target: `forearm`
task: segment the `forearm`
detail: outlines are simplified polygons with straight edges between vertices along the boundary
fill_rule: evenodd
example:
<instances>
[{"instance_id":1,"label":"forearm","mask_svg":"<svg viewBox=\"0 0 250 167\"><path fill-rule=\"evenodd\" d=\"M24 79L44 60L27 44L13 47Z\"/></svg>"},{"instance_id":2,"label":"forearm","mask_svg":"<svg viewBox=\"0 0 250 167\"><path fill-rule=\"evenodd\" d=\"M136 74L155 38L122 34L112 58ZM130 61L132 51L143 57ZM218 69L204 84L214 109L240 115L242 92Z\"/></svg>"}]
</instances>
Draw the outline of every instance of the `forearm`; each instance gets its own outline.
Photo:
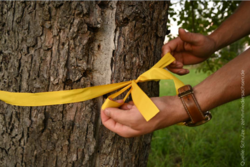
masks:
<instances>
[{"instance_id":1,"label":"forearm","mask_svg":"<svg viewBox=\"0 0 250 167\"><path fill-rule=\"evenodd\" d=\"M245 95L246 96L250 94L250 65L247 63L250 62L250 48L238 56L202 82L194 87L194 92L198 101L201 107L202 111L206 111L214 108L225 103L232 101L241 97L242 93L241 87L242 87Z\"/></svg>"},{"instance_id":2,"label":"forearm","mask_svg":"<svg viewBox=\"0 0 250 167\"><path fill-rule=\"evenodd\" d=\"M220 25L218 29L217 29L210 35L209 36L214 40L216 44L216 48L214 49L218 50L234 42L250 33L250 2L244 1L243 1L233 15L232 15Z\"/></svg>"},{"instance_id":3,"label":"forearm","mask_svg":"<svg viewBox=\"0 0 250 167\"><path fill-rule=\"evenodd\" d=\"M178 96L166 96L160 97L151 98L160 111L160 112L153 117L150 121L146 121L141 114L138 109L133 103L125 104L119 108L108 108L104 110L101 110L101 117L103 125L112 131L124 137L132 137L141 135L149 133L155 130L167 127L188 120L189 116L185 110L181 101ZM250 84L250 65L246 64L250 61L250 48L246 51L227 64L215 73L206 79L201 83L194 87L194 93L202 111L206 111L225 103L241 97L242 90L244 90L245 96L250 94L250 86L246 86ZM241 89L242 83L242 79L244 80L244 89ZM244 79L242 76L242 71L244 71Z\"/></svg>"},{"instance_id":4,"label":"forearm","mask_svg":"<svg viewBox=\"0 0 250 167\"><path fill-rule=\"evenodd\" d=\"M228 63L216 72L207 78L202 82L193 88L196 98L203 112L210 110L228 102L241 98L243 92L245 96L250 95L250 65L246 62L250 62L250 48L244 52ZM165 96L160 98L163 102L161 108L163 109L162 111L167 114L166 116L162 116L158 119L163 119L159 121L163 123L156 129L167 127L176 123L185 121L189 119L189 117L183 106L182 102L178 96ZM169 118L167 122L166 118ZM171 115L169 115L170 111Z\"/></svg>"}]
</instances>

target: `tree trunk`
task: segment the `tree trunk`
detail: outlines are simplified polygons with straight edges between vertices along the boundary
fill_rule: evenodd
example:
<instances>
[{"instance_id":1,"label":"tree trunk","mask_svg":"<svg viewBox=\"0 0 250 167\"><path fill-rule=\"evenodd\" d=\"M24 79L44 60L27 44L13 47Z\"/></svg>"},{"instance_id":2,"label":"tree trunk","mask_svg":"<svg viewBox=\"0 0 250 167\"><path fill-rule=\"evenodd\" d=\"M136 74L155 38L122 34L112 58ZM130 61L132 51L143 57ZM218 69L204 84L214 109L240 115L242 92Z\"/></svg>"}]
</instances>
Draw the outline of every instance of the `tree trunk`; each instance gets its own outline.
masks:
<instances>
[{"instance_id":1,"label":"tree trunk","mask_svg":"<svg viewBox=\"0 0 250 167\"><path fill-rule=\"evenodd\" d=\"M161 49L166 31L167 13L169 2L108 2L102 1L94 2L12 2L0 2L0 90L15 92L42 92L73 89L119 82L135 79L142 73L147 70L160 59ZM151 134L128 139L123 138L108 130L101 124L100 115L100 107L105 97L101 97L88 101L70 104L38 107L19 107L0 102L0 167L41 166L50 167L57 166L61 167L80 166L92 167L96 166L139 167L146 166L148 154L150 148ZM158 84L152 82L141 85L149 96L158 96Z\"/></svg>"}]
</instances>

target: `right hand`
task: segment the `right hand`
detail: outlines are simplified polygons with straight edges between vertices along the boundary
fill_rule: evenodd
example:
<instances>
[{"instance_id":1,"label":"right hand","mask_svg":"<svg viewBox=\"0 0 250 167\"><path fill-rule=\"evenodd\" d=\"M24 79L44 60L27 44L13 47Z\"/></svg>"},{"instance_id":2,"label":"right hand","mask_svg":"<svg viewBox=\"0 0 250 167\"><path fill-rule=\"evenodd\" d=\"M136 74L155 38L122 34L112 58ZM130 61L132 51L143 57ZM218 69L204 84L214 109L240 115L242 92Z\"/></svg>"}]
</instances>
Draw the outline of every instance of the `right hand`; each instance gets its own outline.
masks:
<instances>
[{"instance_id":1,"label":"right hand","mask_svg":"<svg viewBox=\"0 0 250 167\"><path fill-rule=\"evenodd\" d=\"M186 69L183 69L183 65L187 65L196 64L204 61L211 55L216 51L216 42L211 37L202 35L200 34L187 32L186 33L184 29L179 29L179 37L170 41L170 42L166 43L162 48L162 56L169 52L176 58L176 61L170 64L167 68L172 72L180 75L184 75L190 72Z\"/></svg>"},{"instance_id":2,"label":"right hand","mask_svg":"<svg viewBox=\"0 0 250 167\"><path fill-rule=\"evenodd\" d=\"M164 128L178 123L190 119L181 101L178 96L164 96L162 97L155 97L151 98L152 102L156 105L160 112L155 115L151 120L147 121L144 118L141 113L133 102L125 103L119 108L106 108L105 110L101 110L101 116L102 124L107 128L123 137L133 137L142 135L147 134L156 130ZM123 102L123 100L119 100L116 102Z\"/></svg>"}]
</instances>

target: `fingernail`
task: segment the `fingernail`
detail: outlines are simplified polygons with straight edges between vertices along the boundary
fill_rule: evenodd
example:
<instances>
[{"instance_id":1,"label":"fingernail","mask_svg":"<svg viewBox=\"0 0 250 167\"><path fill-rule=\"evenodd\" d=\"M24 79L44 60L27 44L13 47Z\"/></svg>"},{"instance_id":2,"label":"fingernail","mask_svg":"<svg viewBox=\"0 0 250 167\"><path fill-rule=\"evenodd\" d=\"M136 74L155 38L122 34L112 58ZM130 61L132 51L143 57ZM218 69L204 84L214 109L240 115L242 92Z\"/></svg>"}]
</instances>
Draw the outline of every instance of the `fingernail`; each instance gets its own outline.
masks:
<instances>
[{"instance_id":1,"label":"fingernail","mask_svg":"<svg viewBox=\"0 0 250 167\"><path fill-rule=\"evenodd\" d=\"M109 116L109 110L105 109L104 111L105 115Z\"/></svg>"},{"instance_id":2,"label":"fingernail","mask_svg":"<svg viewBox=\"0 0 250 167\"><path fill-rule=\"evenodd\" d=\"M127 108L130 109L132 108L132 105L128 104L127 103Z\"/></svg>"},{"instance_id":3,"label":"fingernail","mask_svg":"<svg viewBox=\"0 0 250 167\"><path fill-rule=\"evenodd\" d=\"M121 99L122 100L118 100L115 102L121 103L125 102Z\"/></svg>"},{"instance_id":4,"label":"fingernail","mask_svg":"<svg viewBox=\"0 0 250 167\"><path fill-rule=\"evenodd\" d=\"M182 65L182 63L178 61L177 63L178 65Z\"/></svg>"},{"instance_id":5,"label":"fingernail","mask_svg":"<svg viewBox=\"0 0 250 167\"><path fill-rule=\"evenodd\" d=\"M182 28L179 28L179 31L183 31L185 33L188 31Z\"/></svg>"},{"instance_id":6,"label":"fingernail","mask_svg":"<svg viewBox=\"0 0 250 167\"><path fill-rule=\"evenodd\" d=\"M181 67L182 65L182 63L178 62L176 64L177 67Z\"/></svg>"},{"instance_id":7,"label":"fingernail","mask_svg":"<svg viewBox=\"0 0 250 167\"><path fill-rule=\"evenodd\" d=\"M189 73L189 71L190 70L186 69L186 73Z\"/></svg>"},{"instance_id":8,"label":"fingernail","mask_svg":"<svg viewBox=\"0 0 250 167\"><path fill-rule=\"evenodd\" d=\"M186 71L183 69L182 69L180 70L176 73L181 74Z\"/></svg>"}]
</instances>

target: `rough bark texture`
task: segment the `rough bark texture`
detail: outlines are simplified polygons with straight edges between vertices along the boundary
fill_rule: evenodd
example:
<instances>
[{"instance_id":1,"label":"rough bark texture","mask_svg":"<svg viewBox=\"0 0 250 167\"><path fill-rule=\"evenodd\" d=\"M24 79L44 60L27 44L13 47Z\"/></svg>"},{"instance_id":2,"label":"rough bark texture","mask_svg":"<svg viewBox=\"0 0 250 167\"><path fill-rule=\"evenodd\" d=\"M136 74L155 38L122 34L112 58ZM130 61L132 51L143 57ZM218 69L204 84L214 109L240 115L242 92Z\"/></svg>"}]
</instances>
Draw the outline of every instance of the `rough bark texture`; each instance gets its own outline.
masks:
<instances>
[{"instance_id":1,"label":"rough bark texture","mask_svg":"<svg viewBox=\"0 0 250 167\"><path fill-rule=\"evenodd\" d=\"M108 2L0 2L0 90L15 92L41 92L74 89L109 83L113 83L135 79L160 59L161 47L167 30L166 26L168 2ZM122 138L105 128L101 123L99 116L99 109L104 97L83 102L71 104L39 107L20 107L10 105L0 102L0 167L41 166L51 167L56 166L62 167L79 166L93 167L98 166L137 167L146 166L149 147L150 149L151 134L129 139ZM158 92L158 83L147 83L142 86L149 96L156 96Z\"/></svg>"}]
</instances>

